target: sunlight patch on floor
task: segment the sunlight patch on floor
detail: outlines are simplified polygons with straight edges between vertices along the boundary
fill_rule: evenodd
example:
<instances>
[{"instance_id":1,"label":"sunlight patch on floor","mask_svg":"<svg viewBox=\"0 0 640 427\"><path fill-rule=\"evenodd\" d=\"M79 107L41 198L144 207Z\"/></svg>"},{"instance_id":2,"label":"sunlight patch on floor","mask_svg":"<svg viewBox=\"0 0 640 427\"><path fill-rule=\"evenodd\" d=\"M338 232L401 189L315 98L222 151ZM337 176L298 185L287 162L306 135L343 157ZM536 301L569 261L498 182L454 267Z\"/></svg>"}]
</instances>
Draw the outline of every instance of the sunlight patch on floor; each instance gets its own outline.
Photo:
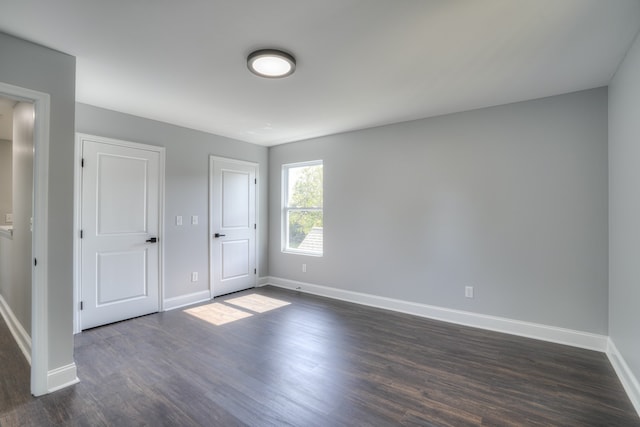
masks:
<instances>
[{"instance_id":1,"label":"sunlight patch on floor","mask_svg":"<svg viewBox=\"0 0 640 427\"><path fill-rule=\"evenodd\" d=\"M212 324L218 326L244 318L252 316L252 314L241 310L236 309L220 303L213 303L184 310L184 312L188 314Z\"/></svg>"},{"instance_id":2,"label":"sunlight patch on floor","mask_svg":"<svg viewBox=\"0 0 640 427\"><path fill-rule=\"evenodd\" d=\"M218 326L233 322L234 321L253 316L255 314L263 313L292 304L289 302L256 294L251 294L243 296L186 309L183 312L214 325ZM252 313L245 311L246 310L251 311Z\"/></svg>"},{"instance_id":3,"label":"sunlight patch on floor","mask_svg":"<svg viewBox=\"0 0 640 427\"><path fill-rule=\"evenodd\" d=\"M223 302L230 304L250 310L258 313L262 313L288 305L292 303L256 294L250 294L243 296L226 300Z\"/></svg>"}]
</instances>

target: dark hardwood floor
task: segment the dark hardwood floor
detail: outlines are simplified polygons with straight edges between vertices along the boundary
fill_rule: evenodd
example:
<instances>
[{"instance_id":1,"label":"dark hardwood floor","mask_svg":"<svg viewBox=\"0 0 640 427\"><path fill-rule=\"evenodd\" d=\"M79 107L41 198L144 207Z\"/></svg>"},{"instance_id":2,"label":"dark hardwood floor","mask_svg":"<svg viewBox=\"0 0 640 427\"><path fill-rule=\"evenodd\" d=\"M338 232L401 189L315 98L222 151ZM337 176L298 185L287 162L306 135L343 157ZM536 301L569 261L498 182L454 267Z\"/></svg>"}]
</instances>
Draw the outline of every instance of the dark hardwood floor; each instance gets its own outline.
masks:
<instances>
[{"instance_id":1,"label":"dark hardwood floor","mask_svg":"<svg viewBox=\"0 0 640 427\"><path fill-rule=\"evenodd\" d=\"M228 309L234 308L252 316L217 326L180 310L155 314L83 332L75 338L75 356L81 383L40 398L29 397L29 368L3 323L0 327L0 426L86 425L91 426L393 426L402 425L447 426L640 426L640 421L605 355L597 352L464 327L267 287L215 299L223 313L210 318L228 320L234 316ZM253 293L291 303L285 306L261 313L224 301ZM260 312L265 306L253 307Z\"/></svg>"}]
</instances>

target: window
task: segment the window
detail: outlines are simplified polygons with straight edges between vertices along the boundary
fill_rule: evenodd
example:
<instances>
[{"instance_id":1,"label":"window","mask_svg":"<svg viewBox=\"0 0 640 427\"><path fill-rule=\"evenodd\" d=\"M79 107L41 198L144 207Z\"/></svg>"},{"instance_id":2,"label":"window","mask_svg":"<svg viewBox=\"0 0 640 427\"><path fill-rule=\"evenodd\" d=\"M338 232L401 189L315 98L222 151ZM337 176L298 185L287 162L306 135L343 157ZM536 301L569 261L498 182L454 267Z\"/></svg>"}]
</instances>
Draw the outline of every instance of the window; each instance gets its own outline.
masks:
<instances>
[{"instance_id":1,"label":"window","mask_svg":"<svg viewBox=\"0 0 640 427\"><path fill-rule=\"evenodd\" d=\"M323 252L323 165L322 161L309 162L283 165L283 251L288 252L322 256Z\"/></svg>"}]
</instances>

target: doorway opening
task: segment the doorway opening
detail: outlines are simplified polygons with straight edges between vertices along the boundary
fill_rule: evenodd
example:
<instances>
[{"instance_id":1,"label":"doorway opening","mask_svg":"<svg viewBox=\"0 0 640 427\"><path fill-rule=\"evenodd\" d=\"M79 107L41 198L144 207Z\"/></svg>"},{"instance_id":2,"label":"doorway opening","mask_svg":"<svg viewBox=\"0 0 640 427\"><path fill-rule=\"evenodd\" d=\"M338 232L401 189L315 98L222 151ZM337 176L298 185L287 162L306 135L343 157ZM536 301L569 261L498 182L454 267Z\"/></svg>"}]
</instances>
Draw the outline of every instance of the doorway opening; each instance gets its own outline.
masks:
<instances>
[{"instance_id":1,"label":"doorway opening","mask_svg":"<svg viewBox=\"0 0 640 427\"><path fill-rule=\"evenodd\" d=\"M32 240L33 222L33 177L34 143L33 139L34 121L34 106L32 102L15 100L10 98L0 97L0 240L0 296L0 303L3 314L11 331L26 359L31 361Z\"/></svg>"},{"instance_id":2,"label":"doorway opening","mask_svg":"<svg viewBox=\"0 0 640 427\"><path fill-rule=\"evenodd\" d=\"M12 333L26 358L31 363L31 394L38 396L49 392L48 375L48 337L47 330L48 316L47 295L48 291L47 272L48 259L47 248L48 222L48 179L50 98L48 94L0 82L0 97L11 106L12 117L11 150L11 212L4 212L3 238L10 237L11 259L19 260L9 268L3 269L6 275L2 280L8 279L0 290L5 303L3 315L13 327ZM4 155L8 153L8 143L4 142Z\"/></svg>"}]
</instances>

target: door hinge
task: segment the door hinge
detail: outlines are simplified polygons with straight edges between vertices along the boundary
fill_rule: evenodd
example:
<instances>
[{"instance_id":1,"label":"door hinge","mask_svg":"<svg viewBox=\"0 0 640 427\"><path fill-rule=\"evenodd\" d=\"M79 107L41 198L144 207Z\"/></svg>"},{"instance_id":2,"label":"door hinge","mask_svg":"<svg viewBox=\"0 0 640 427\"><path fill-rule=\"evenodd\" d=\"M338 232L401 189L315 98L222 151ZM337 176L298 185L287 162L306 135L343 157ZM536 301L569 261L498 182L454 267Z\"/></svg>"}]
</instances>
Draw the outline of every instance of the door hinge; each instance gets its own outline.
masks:
<instances>
[{"instance_id":1,"label":"door hinge","mask_svg":"<svg viewBox=\"0 0 640 427\"><path fill-rule=\"evenodd\" d=\"M34 266L37 266L37 258L34 258Z\"/></svg>"},{"instance_id":2,"label":"door hinge","mask_svg":"<svg viewBox=\"0 0 640 427\"><path fill-rule=\"evenodd\" d=\"M84 162L85 162L83 157L82 159L81 157L81 167L84 167Z\"/></svg>"},{"instance_id":3,"label":"door hinge","mask_svg":"<svg viewBox=\"0 0 640 427\"><path fill-rule=\"evenodd\" d=\"M80 310L83 310L83 301L80 301Z\"/></svg>"},{"instance_id":4,"label":"door hinge","mask_svg":"<svg viewBox=\"0 0 640 427\"><path fill-rule=\"evenodd\" d=\"M254 269L254 274L257 274L257 269Z\"/></svg>"},{"instance_id":5,"label":"door hinge","mask_svg":"<svg viewBox=\"0 0 640 427\"><path fill-rule=\"evenodd\" d=\"M258 178L254 179L254 184L257 184L257 179Z\"/></svg>"},{"instance_id":6,"label":"door hinge","mask_svg":"<svg viewBox=\"0 0 640 427\"><path fill-rule=\"evenodd\" d=\"M80 237L82 240L83 236L83 230L80 230Z\"/></svg>"},{"instance_id":7,"label":"door hinge","mask_svg":"<svg viewBox=\"0 0 640 427\"><path fill-rule=\"evenodd\" d=\"M254 230L257 229L257 224L254 224Z\"/></svg>"}]
</instances>

